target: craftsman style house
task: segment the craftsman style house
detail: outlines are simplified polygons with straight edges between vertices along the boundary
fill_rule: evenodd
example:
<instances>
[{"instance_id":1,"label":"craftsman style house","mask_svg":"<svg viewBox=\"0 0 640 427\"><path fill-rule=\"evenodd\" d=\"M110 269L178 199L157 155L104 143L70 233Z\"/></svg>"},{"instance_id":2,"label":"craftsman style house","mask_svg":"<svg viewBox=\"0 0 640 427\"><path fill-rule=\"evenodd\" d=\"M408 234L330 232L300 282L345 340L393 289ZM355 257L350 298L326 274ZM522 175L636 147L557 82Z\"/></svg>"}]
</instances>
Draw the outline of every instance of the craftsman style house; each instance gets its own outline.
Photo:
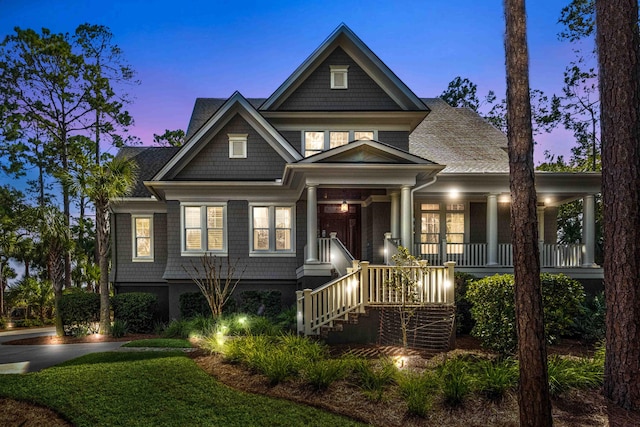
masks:
<instances>
[{"instance_id":1,"label":"craftsman style house","mask_svg":"<svg viewBox=\"0 0 640 427\"><path fill-rule=\"evenodd\" d=\"M509 168L505 135L471 110L451 107L439 98L418 98L346 25L340 25L268 99L245 98L239 91L227 99L197 98L183 147L127 147L118 154L138 161L140 179L131 195L114 203L112 221L114 241L111 279L117 292L143 291L156 293L168 317L179 317L178 298L181 293L197 291L187 272L204 252L239 262L245 269L239 289L279 289L287 305L297 300L305 321L300 330L312 334L316 328L355 307L342 292L360 286L354 305L383 303L383 277L391 255L401 244L435 268L429 301L451 302L450 290L435 288L448 285L452 268L480 276L511 271ZM585 280L602 278L602 270L594 262L594 195L600 191L599 173L538 173L536 178L542 270L563 273ZM556 235L558 206L577 199L584 199L582 245L558 245ZM308 299L319 292L331 292L320 299Z\"/></svg>"}]
</instances>

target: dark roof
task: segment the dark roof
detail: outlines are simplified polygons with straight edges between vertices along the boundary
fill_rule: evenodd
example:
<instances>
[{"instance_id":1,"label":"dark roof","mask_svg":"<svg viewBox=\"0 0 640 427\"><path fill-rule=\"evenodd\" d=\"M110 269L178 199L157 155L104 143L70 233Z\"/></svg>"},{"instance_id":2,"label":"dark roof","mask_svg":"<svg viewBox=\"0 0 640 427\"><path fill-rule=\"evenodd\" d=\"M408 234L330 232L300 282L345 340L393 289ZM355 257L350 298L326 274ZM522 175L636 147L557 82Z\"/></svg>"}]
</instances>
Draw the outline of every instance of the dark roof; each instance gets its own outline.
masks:
<instances>
[{"instance_id":1,"label":"dark roof","mask_svg":"<svg viewBox=\"0 0 640 427\"><path fill-rule=\"evenodd\" d=\"M194 106L186 134L185 140L188 140L209 118L213 116L216 111L229 99L225 98L197 98ZM264 102L267 98L246 98L249 103L255 108L258 109Z\"/></svg>"},{"instance_id":2,"label":"dark roof","mask_svg":"<svg viewBox=\"0 0 640 427\"><path fill-rule=\"evenodd\" d=\"M123 147L118 152L117 157L122 157L135 160L138 166L138 178L135 186L129 197L149 197L152 195L143 184L144 181L151 180L155 175L178 151L180 147Z\"/></svg>"}]
</instances>

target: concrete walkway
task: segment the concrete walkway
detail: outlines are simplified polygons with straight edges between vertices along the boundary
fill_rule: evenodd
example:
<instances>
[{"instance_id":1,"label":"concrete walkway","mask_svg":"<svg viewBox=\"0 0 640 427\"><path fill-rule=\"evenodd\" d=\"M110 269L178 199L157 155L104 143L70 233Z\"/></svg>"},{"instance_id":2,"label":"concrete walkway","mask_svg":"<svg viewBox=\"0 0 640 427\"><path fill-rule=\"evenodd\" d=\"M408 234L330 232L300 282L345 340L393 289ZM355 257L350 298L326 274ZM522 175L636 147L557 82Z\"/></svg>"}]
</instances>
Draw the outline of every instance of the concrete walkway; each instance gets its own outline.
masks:
<instances>
[{"instance_id":1,"label":"concrete walkway","mask_svg":"<svg viewBox=\"0 0 640 427\"><path fill-rule=\"evenodd\" d=\"M55 334L55 327L18 330L0 332L0 374L35 372L81 356L89 353L111 351L118 349L125 342L111 342L46 345L4 345L4 342L21 339Z\"/></svg>"}]
</instances>

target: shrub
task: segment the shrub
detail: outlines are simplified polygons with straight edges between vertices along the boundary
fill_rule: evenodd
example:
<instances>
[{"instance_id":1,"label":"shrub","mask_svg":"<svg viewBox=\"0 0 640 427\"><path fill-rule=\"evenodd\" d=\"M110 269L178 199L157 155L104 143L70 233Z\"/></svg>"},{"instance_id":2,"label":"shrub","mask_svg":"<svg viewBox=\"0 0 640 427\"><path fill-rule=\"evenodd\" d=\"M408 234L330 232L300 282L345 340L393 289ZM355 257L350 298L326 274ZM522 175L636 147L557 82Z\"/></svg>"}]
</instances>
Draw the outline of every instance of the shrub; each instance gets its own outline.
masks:
<instances>
[{"instance_id":1,"label":"shrub","mask_svg":"<svg viewBox=\"0 0 640 427\"><path fill-rule=\"evenodd\" d=\"M0 316L0 330L3 330L7 328L7 321L5 317Z\"/></svg>"},{"instance_id":2,"label":"shrub","mask_svg":"<svg viewBox=\"0 0 640 427\"><path fill-rule=\"evenodd\" d=\"M442 389L444 402L452 407L456 407L461 405L466 397L471 393L472 387L473 379L469 372L470 368L468 362L460 358L448 360L439 369L442 380Z\"/></svg>"},{"instance_id":3,"label":"shrub","mask_svg":"<svg viewBox=\"0 0 640 427\"><path fill-rule=\"evenodd\" d=\"M179 295L179 305L180 315L182 319L189 319L198 316L207 316L211 317L211 312L206 299L201 292L189 292Z\"/></svg>"},{"instance_id":4,"label":"shrub","mask_svg":"<svg viewBox=\"0 0 640 427\"><path fill-rule=\"evenodd\" d=\"M471 312L476 323L471 333L482 340L483 346L503 354L510 354L514 352L516 347L516 325L514 301L514 280L513 275L494 275L470 283L467 293L468 298L472 304ZM580 283L561 274L556 275L542 274L541 277L544 315L545 321L545 335L548 342L553 343L569 331L574 319L580 313L580 306L584 297L583 287Z\"/></svg>"},{"instance_id":5,"label":"shrub","mask_svg":"<svg viewBox=\"0 0 640 427\"><path fill-rule=\"evenodd\" d=\"M189 338L191 331L191 323L187 320L176 320L174 319L165 327L161 335L166 338L178 338L185 339Z\"/></svg>"},{"instance_id":6,"label":"shrub","mask_svg":"<svg viewBox=\"0 0 640 427\"><path fill-rule=\"evenodd\" d=\"M111 328L111 335L115 338L120 338L124 336L127 332L128 328L127 322L122 320L117 319L112 323Z\"/></svg>"},{"instance_id":7,"label":"shrub","mask_svg":"<svg viewBox=\"0 0 640 427\"><path fill-rule=\"evenodd\" d=\"M502 400L506 394L517 386L519 375L518 366L511 358L497 361L483 360L478 361L474 366L476 381L476 387L479 392L490 400L496 402Z\"/></svg>"},{"instance_id":8,"label":"shrub","mask_svg":"<svg viewBox=\"0 0 640 427\"><path fill-rule=\"evenodd\" d=\"M100 294L81 292L72 292L74 293L63 294L59 303L59 314L61 318L65 332L65 334L72 335L84 334L97 332L96 323L99 319L100 299Z\"/></svg>"},{"instance_id":9,"label":"shrub","mask_svg":"<svg viewBox=\"0 0 640 427\"><path fill-rule=\"evenodd\" d=\"M147 333L153 331L154 327L154 316L157 310L157 298L154 294L138 292L124 293L113 296L111 301L114 313L114 319L121 320L127 322L129 331L133 333Z\"/></svg>"},{"instance_id":10,"label":"shrub","mask_svg":"<svg viewBox=\"0 0 640 427\"><path fill-rule=\"evenodd\" d=\"M549 389L552 396L556 396L570 389L583 389L596 388L602 385L603 381L603 366L598 359L591 359L581 358L577 359L553 355L549 360L548 365Z\"/></svg>"},{"instance_id":11,"label":"shrub","mask_svg":"<svg viewBox=\"0 0 640 427\"><path fill-rule=\"evenodd\" d=\"M455 272L455 291L456 313L456 332L458 335L463 334L469 334L474 326L475 322L471 314L471 303L467 298L467 291L468 285L471 281L476 280L476 277L467 273Z\"/></svg>"},{"instance_id":12,"label":"shrub","mask_svg":"<svg viewBox=\"0 0 640 427\"><path fill-rule=\"evenodd\" d=\"M391 359L385 358L380 360L376 364L364 359L359 359L354 362L354 371L357 377L359 386L363 389L365 395L370 399L374 401L379 401L382 397L385 387L392 383L397 372L397 368Z\"/></svg>"},{"instance_id":13,"label":"shrub","mask_svg":"<svg viewBox=\"0 0 640 427\"><path fill-rule=\"evenodd\" d=\"M437 393L441 386L439 377L433 372L427 371L420 375L410 372L406 372L398 376L398 384L401 396L407 404L408 413L422 417L426 417L433 407L435 394Z\"/></svg>"},{"instance_id":14,"label":"shrub","mask_svg":"<svg viewBox=\"0 0 640 427\"><path fill-rule=\"evenodd\" d=\"M244 291L240 293L240 300L239 311L245 313L256 315L262 315L271 318L276 318L282 310L281 293L280 291L254 290Z\"/></svg>"},{"instance_id":15,"label":"shrub","mask_svg":"<svg viewBox=\"0 0 640 427\"><path fill-rule=\"evenodd\" d=\"M328 359L324 360L318 360L307 365L304 369L304 380L317 390L325 390L334 382L344 378L347 374L347 366L344 360L338 359Z\"/></svg>"},{"instance_id":16,"label":"shrub","mask_svg":"<svg viewBox=\"0 0 640 427\"><path fill-rule=\"evenodd\" d=\"M574 334L578 336L582 341L588 344L593 344L602 341L605 337L605 320L606 308L604 294L603 292L586 300L582 305L581 310L575 321L574 330Z\"/></svg>"}]
</instances>

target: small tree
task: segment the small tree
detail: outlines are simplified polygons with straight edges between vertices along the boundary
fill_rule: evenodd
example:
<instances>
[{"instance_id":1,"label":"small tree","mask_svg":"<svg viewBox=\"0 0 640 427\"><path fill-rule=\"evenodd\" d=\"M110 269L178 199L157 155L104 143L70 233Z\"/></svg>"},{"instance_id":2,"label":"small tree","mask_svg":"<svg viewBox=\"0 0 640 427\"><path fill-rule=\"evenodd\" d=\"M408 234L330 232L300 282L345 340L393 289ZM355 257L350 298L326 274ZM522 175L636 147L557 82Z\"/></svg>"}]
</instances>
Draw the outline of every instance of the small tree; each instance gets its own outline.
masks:
<instances>
[{"instance_id":1,"label":"small tree","mask_svg":"<svg viewBox=\"0 0 640 427\"><path fill-rule=\"evenodd\" d=\"M206 299L213 318L218 318L222 313L223 307L227 303L241 279L245 269L236 274L238 270L239 259L232 263L228 256L225 264L222 259L210 254L204 254L200 259L199 265L191 261L192 270L188 270L183 265L183 268L200 290Z\"/></svg>"},{"instance_id":2,"label":"small tree","mask_svg":"<svg viewBox=\"0 0 640 427\"><path fill-rule=\"evenodd\" d=\"M428 267L425 261L420 260L411 254L406 247L398 246L398 253L392 256L395 265L391 271L391 275L386 282L393 294L397 303L397 308L399 315L403 346L408 348L408 341L407 334L409 325L416 312L417 304L420 299L420 291L421 279L428 271Z\"/></svg>"}]
</instances>

